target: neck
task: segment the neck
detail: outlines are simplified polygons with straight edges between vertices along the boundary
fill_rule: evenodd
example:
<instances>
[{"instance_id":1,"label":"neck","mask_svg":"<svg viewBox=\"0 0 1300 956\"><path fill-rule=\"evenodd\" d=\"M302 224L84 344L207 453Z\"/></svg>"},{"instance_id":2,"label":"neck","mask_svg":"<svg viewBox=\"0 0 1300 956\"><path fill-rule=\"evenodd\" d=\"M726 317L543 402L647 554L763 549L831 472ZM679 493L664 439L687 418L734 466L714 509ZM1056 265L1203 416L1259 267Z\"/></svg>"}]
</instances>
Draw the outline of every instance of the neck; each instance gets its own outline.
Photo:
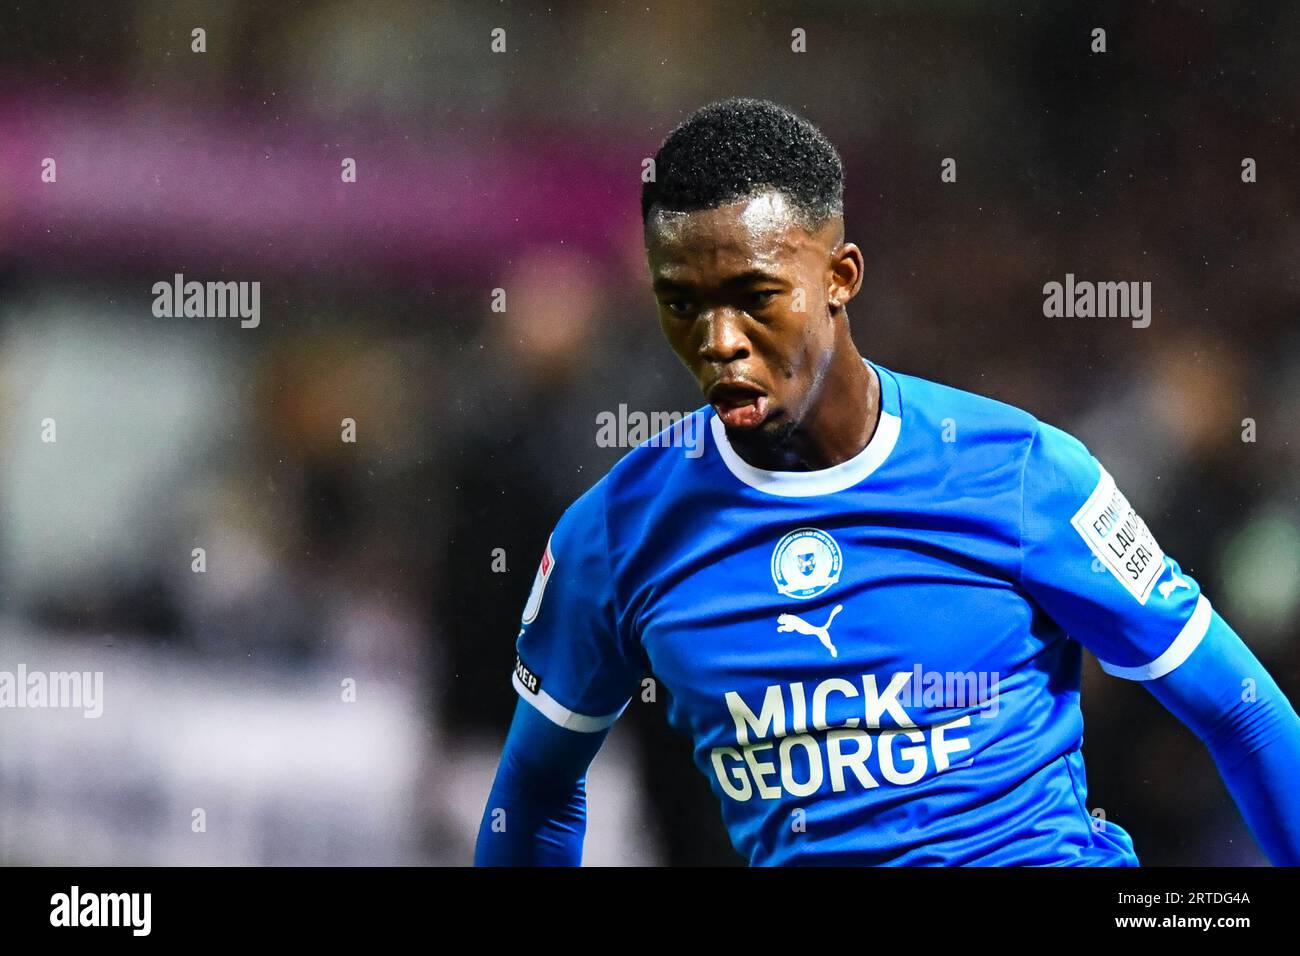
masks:
<instances>
[{"instance_id":1,"label":"neck","mask_svg":"<svg viewBox=\"0 0 1300 956\"><path fill-rule=\"evenodd\" d=\"M849 340L845 347L838 349L818 384L818 393L813 406L798 424L774 442L756 436L731 439L732 448L747 462L755 467L772 471L812 471L833 467L854 457L864 449L874 434L879 420L881 404L881 387L878 377Z\"/></svg>"}]
</instances>

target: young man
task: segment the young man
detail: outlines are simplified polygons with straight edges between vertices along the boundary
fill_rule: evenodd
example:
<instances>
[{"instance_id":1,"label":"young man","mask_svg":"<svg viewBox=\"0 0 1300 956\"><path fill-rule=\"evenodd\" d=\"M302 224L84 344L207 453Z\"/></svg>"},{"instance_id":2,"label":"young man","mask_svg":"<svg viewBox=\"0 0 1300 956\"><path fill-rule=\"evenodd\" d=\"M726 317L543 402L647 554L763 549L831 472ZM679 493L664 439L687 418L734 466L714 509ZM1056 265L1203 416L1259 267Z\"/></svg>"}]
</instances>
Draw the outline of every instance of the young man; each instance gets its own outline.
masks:
<instances>
[{"instance_id":1,"label":"young man","mask_svg":"<svg viewBox=\"0 0 1300 956\"><path fill-rule=\"evenodd\" d=\"M1300 718L1273 681L1176 561L1168 557L1102 467L1076 439L1014 407L880 367L861 358L851 338L846 306L862 284L863 254L843 237L841 162L832 145L808 122L769 102L734 100L706 106L674 131L660 149L641 199L649 264L665 336L710 402L681 424L633 451L564 513L547 545L524 613L513 683L521 698L482 821L477 864L578 864L585 828L585 769L647 672L672 691L671 724L694 741L696 764L711 782L732 841L751 864L1137 865L1131 838L1116 822L1094 820L1087 810L1079 695L1082 647L1090 648L1109 674L1143 684L1205 742L1254 834L1274 863L1300 864ZM696 428L707 437L703 454L682 453Z\"/></svg>"}]
</instances>

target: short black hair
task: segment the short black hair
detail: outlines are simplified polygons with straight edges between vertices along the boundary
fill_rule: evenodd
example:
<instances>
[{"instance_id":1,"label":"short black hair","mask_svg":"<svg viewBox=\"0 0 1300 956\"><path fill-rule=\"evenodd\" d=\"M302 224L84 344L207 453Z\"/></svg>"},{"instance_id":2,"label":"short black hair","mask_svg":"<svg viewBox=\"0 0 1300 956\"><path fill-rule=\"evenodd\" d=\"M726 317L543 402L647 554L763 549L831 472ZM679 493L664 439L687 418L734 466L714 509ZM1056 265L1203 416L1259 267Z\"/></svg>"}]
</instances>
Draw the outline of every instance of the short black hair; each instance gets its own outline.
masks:
<instances>
[{"instance_id":1,"label":"short black hair","mask_svg":"<svg viewBox=\"0 0 1300 956\"><path fill-rule=\"evenodd\" d=\"M843 169L840 156L828 139L806 119L774 102L748 98L732 98L708 104L691 115L668 135L654 156L654 180L643 183L640 201L644 226L655 206L677 212L712 208L744 199L770 188L780 190L793 205L804 228L817 228L833 216L842 215Z\"/></svg>"}]
</instances>

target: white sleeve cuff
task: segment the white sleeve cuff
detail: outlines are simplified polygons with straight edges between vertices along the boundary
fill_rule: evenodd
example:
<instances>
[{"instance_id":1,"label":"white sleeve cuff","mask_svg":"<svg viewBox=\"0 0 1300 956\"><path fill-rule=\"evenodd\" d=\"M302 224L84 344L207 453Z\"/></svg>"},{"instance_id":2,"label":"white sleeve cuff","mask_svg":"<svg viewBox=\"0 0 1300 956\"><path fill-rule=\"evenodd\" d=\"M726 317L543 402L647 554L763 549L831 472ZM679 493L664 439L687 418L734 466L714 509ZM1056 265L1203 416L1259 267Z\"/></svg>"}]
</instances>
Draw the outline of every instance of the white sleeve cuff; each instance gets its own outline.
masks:
<instances>
[{"instance_id":1,"label":"white sleeve cuff","mask_svg":"<svg viewBox=\"0 0 1300 956\"><path fill-rule=\"evenodd\" d=\"M567 730L586 733L598 732L612 726L626 708L630 700L612 714L596 717L580 714L566 708L553 698L544 690L530 691L525 687L516 672L512 677L512 683L521 698L526 701L554 723Z\"/></svg>"},{"instance_id":2,"label":"white sleeve cuff","mask_svg":"<svg viewBox=\"0 0 1300 956\"><path fill-rule=\"evenodd\" d=\"M1107 674L1129 680L1144 681L1157 679L1170 673L1182 664L1191 654L1206 635L1212 618L1212 607L1203 594L1199 596L1193 613L1169 647L1156 659L1145 665L1134 667L1120 667L1098 659L1101 667Z\"/></svg>"}]
</instances>

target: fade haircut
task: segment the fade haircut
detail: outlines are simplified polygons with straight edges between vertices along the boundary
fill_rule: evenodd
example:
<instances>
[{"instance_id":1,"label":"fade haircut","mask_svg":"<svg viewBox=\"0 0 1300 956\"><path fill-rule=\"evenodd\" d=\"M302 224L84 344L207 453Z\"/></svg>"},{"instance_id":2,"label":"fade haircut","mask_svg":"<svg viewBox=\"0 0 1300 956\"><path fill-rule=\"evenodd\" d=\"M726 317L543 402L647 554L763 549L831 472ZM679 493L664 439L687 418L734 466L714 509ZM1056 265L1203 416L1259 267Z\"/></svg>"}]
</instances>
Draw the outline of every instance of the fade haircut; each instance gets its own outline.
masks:
<instances>
[{"instance_id":1,"label":"fade haircut","mask_svg":"<svg viewBox=\"0 0 1300 956\"><path fill-rule=\"evenodd\" d=\"M773 102L743 97L713 102L695 112L669 134L654 156L655 180L643 183L641 198L643 227L655 208L682 212L713 208L751 197L768 189L778 189L792 205L801 226L813 232L832 217L842 215L843 171L840 155L826 137L806 119Z\"/></svg>"}]
</instances>

